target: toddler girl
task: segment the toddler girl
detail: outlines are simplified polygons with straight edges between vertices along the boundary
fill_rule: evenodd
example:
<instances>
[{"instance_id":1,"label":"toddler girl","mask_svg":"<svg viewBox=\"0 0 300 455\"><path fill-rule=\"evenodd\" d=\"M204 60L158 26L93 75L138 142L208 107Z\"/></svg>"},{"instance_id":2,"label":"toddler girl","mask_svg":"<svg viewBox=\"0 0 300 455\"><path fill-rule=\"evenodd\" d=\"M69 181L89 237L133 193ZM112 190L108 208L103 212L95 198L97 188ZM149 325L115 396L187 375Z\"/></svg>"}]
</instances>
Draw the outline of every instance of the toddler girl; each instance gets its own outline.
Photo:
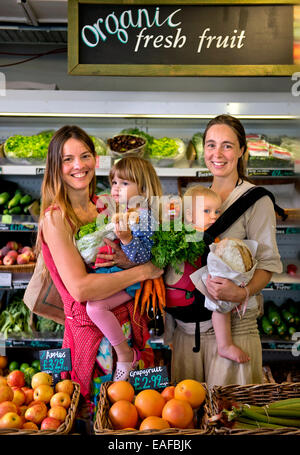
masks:
<instances>
[{"instance_id":1,"label":"toddler girl","mask_svg":"<svg viewBox=\"0 0 300 455\"><path fill-rule=\"evenodd\" d=\"M111 169L109 177L111 188L111 196L116 204L117 212L111 219L116 222L114 231L122 249L130 261L136 264L141 264L149 261L151 257L152 240L151 239L157 218L154 216L153 205L153 197L162 195L161 184L151 163L141 158L129 156L117 161ZM139 359L137 351L130 348L124 335L121 326L111 310L120 305L132 299L136 288L131 287L126 290L119 292L111 297L104 300L87 302L87 314L94 323L108 339L115 350L117 357L117 363L113 381L128 380L129 371L135 367ZM95 268L96 273L108 272L106 268ZM117 267L111 267L110 272L122 270ZM127 210L134 206L136 214L134 214ZM101 254L105 252L105 247L100 249ZM129 223L130 219L134 218L133 224Z\"/></svg>"}]
</instances>

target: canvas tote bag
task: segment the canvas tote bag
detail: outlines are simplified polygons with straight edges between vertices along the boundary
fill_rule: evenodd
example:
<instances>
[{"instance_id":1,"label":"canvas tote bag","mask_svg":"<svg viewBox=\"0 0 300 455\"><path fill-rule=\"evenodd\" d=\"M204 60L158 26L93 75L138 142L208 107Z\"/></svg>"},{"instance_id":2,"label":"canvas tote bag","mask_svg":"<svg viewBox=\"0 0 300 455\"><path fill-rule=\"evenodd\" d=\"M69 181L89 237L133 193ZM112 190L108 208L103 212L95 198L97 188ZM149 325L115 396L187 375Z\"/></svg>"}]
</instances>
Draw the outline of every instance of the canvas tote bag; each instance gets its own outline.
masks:
<instances>
[{"instance_id":1,"label":"canvas tote bag","mask_svg":"<svg viewBox=\"0 0 300 455\"><path fill-rule=\"evenodd\" d=\"M43 274L44 260L41 251L38 256L35 268L24 295L23 300L26 305L33 313L55 321L60 324L64 324L65 317L64 312L64 306L61 298L50 276Z\"/></svg>"}]
</instances>

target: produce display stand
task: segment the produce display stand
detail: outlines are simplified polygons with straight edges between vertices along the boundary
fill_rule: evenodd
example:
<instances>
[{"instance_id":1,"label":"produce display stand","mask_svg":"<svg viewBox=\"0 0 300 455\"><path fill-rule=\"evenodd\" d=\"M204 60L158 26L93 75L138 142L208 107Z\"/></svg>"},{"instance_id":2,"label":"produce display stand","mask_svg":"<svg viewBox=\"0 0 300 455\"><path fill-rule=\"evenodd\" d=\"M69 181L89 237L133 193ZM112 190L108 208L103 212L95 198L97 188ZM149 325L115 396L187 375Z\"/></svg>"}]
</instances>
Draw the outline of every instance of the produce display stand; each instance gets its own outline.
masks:
<instances>
[{"instance_id":1,"label":"produce display stand","mask_svg":"<svg viewBox=\"0 0 300 455\"><path fill-rule=\"evenodd\" d=\"M80 396L80 386L77 382L73 382L74 388L73 395L72 393L71 403L66 416L65 421L55 430L43 430L21 429L0 429L0 436L5 435L58 435L69 434L73 427L76 415L79 400Z\"/></svg>"},{"instance_id":2,"label":"produce display stand","mask_svg":"<svg viewBox=\"0 0 300 455\"><path fill-rule=\"evenodd\" d=\"M211 404L207 385L203 383L202 384L206 391L206 398L203 407L203 413L201 417L200 429L186 429L172 428L160 430L114 430L108 415L111 404L110 404L107 393L107 389L112 383L110 380L101 385L101 389L100 389L98 406L94 426L94 431L96 435L169 435L206 435L211 434L213 430L209 428L207 419L212 413Z\"/></svg>"},{"instance_id":3,"label":"produce display stand","mask_svg":"<svg viewBox=\"0 0 300 455\"><path fill-rule=\"evenodd\" d=\"M277 401L292 398L300 398L300 382L295 383L280 383L282 384L272 383L243 385L215 386L209 390L210 395L212 415L216 415L219 411L218 406L218 400L223 399L233 400L240 403L261 406ZM260 428L248 430L249 429L232 429L225 427L218 428L215 425L212 433L222 435L300 435L300 428L277 428L279 429Z\"/></svg>"}]
</instances>

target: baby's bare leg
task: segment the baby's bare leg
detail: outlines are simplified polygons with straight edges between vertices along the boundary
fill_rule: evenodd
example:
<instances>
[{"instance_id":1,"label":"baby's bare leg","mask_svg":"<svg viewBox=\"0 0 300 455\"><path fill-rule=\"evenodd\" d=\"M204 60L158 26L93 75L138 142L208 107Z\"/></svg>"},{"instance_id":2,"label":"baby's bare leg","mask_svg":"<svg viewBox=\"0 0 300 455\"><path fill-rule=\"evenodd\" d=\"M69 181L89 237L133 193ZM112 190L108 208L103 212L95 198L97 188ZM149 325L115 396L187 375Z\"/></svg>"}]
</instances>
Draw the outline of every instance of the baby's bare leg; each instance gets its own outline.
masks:
<instances>
[{"instance_id":1,"label":"baby's bare leg","mask_svg":"<svg viewBox=\"0 0 300 455\"><path fill-rule=\"evenodd\" d=\"M233 342L231 332L231 313L221 313L214 310L212 317L212 322L214 329L216 337L218 350L218 354L222 357L224 357L239 363L244 363L250 360L249 356L237 346Z\"/></svg>"}]
</instances>

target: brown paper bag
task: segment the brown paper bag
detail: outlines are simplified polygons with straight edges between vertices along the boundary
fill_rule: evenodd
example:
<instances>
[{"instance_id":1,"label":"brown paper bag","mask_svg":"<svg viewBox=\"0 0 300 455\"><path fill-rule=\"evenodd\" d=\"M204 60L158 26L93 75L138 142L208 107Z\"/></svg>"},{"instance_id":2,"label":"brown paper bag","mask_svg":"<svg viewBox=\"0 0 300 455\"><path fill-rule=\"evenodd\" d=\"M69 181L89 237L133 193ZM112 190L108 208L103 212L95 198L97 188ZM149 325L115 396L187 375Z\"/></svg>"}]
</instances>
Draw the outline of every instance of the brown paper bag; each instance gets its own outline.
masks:
<instances>
[{"instance_id":1,"label":"brown paper bag","mask_svg":"<svg viewBox=\"0 0 300 455\"><path fill-rule=\"evenodd\" d=\"M55 321L60 324L64 324L65 317L64 312L64 306L61 297L52 281L50 277L43 274L43 270L44 262L42 253L40 253L37 260L34 272L24 294L23 300L26 305L33 313Z\"/></svg>"}]
</instances>

